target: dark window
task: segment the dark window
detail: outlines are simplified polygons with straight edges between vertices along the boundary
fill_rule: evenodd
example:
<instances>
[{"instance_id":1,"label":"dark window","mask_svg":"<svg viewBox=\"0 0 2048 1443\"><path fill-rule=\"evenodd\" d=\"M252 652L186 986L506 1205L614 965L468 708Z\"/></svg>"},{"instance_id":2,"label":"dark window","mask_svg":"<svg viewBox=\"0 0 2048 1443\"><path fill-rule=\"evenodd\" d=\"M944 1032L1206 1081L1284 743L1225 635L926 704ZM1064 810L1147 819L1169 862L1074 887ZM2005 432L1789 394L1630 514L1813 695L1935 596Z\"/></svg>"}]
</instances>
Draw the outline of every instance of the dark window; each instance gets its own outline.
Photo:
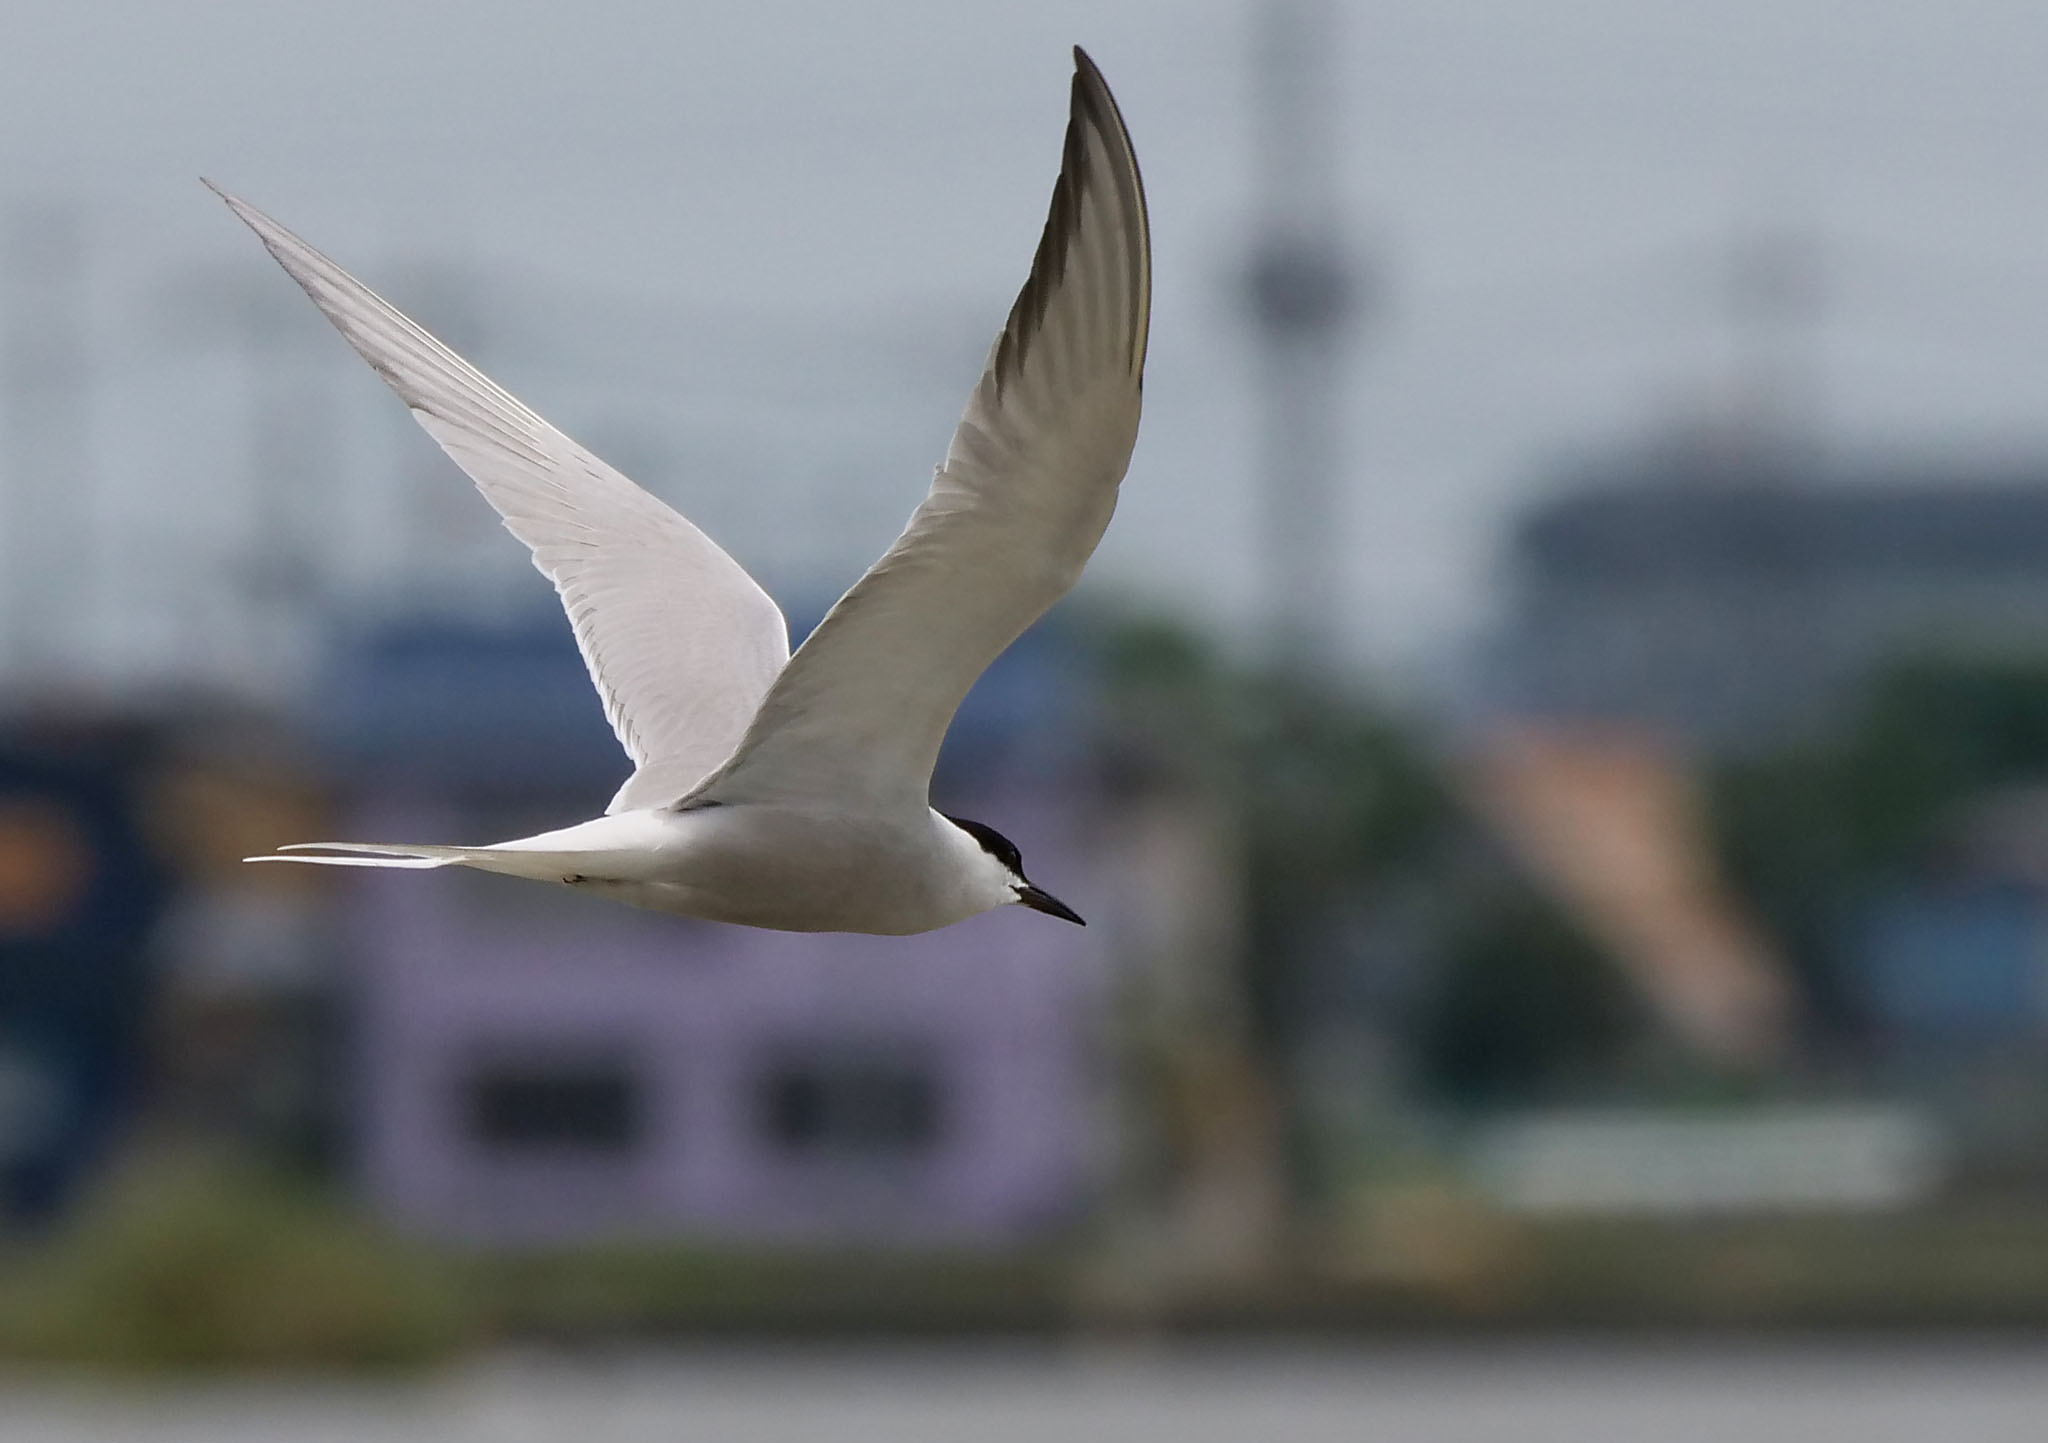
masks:
<instances>
[{"instance_id":1,"label":"dark window","mask_svg":"<svg viewBox=\"0 0 2048 1443\"><path fill-rule=\"evenodd\" d=\"M941 1129L939 1086L933 1068L921 1058L898 1055L840 1055L791 1057L768 1069L762 1079L760 1097L762 1127L769 1138L790 1151L883 1157L923 1152L935 1145Z\"/></svg>"},{"instance_id":2,"label":"dark window","mask_svg":"<svg viewBox=\"0 0 2048 1443\"><path fill-rule=\"evenodd\" d=\"M491 1064L475 1068L466 1081L467 1127L472 1138L492 1149L573 1149L621 1152L636 1145L642 1134L642 1102L636 1078L624 1064L616 1063L534 1064Z\"/></svg>"}]
</instances>

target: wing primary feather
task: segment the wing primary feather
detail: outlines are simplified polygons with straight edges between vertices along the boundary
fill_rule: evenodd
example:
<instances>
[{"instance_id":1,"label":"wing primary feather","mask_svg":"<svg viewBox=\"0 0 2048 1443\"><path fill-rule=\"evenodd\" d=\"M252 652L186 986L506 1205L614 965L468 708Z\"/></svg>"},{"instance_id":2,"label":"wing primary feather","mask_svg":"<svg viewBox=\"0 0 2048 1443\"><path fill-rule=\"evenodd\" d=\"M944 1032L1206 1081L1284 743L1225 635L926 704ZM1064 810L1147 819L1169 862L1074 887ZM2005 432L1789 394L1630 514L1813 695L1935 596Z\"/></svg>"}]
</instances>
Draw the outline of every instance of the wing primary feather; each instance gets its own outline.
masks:
<instances>
[{"instance_id":1,"label":"wing primary feather","mask_svg":"<svg viewBox=\"0 0 2048 1443\"><path fill-rule=\"evenodd\" d=\"M319 251L268 216L207 182L472 480L556 587L609 722L637 770L612 800L610 811L671 804L728 757L788 656L787 629L779 609L737 563L687 520L571 440Z\"/></svg>"},{"instance_id":2,"label":"wing primary feather","mask_svg":"<svg viewBox=\"0 0 2048 1443\"><path fill-rule=\"evenodd\" d=\"M802 797L873 807L924 806L940 743L957 706L986 666L1074 583L1110 519L1137 433L1149 316L1150 248L1142 179L1121 114L1091 59L1077 49L1061 163L1029 274L1010 307L929 492L892 548L843 596L778 677L731 760L692 794L692 800L734 801Z\"/></svg>"},{"instance_id":3,"label":"wing primary feather","mask_svg":"<svg viewBox=\"0 0 2048 1443\"><path fill-rule=\"evenodd\" d=\"M1063 142L1061 165L1031 269L1000 334L991 370L999 398L1010 381L1027 365L1029 348L1042 329L1049 298L1066 277L1070 249L1076 238L1076 214L1081 204L1090 133L1115 139L1122 153L1108 175L1124 232L1149 236L1149 222L1141 174L1120 110L1098 68L1082 47L1074 46L1075 73L1071 82L1070 116ZM1141 378L1149 329L1144 321L1149 311L1149 248L1131 250L1127 277L1127 310L1123 333L1131 339L1127 365Z\"/></svg>"}]
</instances>

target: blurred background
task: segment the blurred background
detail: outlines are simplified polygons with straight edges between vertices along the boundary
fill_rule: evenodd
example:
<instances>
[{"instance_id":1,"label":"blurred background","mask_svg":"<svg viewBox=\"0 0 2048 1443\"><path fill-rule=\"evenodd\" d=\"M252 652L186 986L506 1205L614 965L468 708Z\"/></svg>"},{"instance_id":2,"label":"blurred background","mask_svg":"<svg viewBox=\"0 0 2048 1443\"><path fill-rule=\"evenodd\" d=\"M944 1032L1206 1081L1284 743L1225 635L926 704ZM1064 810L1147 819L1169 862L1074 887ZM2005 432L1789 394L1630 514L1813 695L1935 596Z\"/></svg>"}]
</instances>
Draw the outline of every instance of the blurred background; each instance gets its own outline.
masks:
<instances>
[{"instance_id":1,"label":"blurred background","mask_svg":"<svg viewBox=\"0 0 2048 1443\"><path fill-rule=\"evenodd\" d=\"M2003 3L1219 0L859 5L17 3L0 54L0 1406L10 1437L552 1437L602 1418L615 1436L1019 1436L1357 1436L1634 1435L1919 1437L1966 1419L1983 1437L2034 1437L2048 1377L2029 1342L2048 1321L2048 273L2043 16ZM484 840L587 817L626 772L549 590L464 480L207 192L202 172L296 228L731 549L806 631L918 501L1043 223L1077 39L1110 76L1146 167L1158 270L1145 429L1110 533L1081 588L988 672L949 737L934 800L1011 834L1087 932L1011 910L917 939L784 936L684 922L503 880L244 868L241 856L320 835Z\"/></svg>"}]
</instances>

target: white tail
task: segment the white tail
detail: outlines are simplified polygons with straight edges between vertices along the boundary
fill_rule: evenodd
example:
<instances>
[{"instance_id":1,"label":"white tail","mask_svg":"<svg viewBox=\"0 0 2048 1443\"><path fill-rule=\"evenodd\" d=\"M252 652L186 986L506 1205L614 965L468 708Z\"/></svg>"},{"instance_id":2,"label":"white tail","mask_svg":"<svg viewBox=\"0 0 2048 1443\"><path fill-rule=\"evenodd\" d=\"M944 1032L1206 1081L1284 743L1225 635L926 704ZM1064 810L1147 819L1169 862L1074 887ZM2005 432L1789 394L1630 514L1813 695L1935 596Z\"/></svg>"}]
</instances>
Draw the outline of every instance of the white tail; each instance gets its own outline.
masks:
<instances>
[{"instance_id":1,"label":"white tail","mask_svg":"<svg viewBox=\"0 0 2048 1443\"><path fill-rule=\"evenodd\" d=\"M323 842L285 845L275 853L244 858L244 862L290 862L320 865L428 869L463 863L469 854L481 849L425 845L409 846Z\"/></svg>"},{"instance_id":2,"label":"white tail","mask_svg":"<svg viewBox=\"0 0 2048 1443\"><path fill-rule=\"evenodd\" d=\"M675 820L664 812L637 811L610 815L567 828L495 844L479 846L318 842L285 845L270 854L245 858L251 862L291 862L317 865L417 869L432 869L452 865L536 880L633 875L616 869L641 862L669 836Z\"/></svg>"},{"instance_id":3,"label":"white tail","mask_svg":"<svg viewBox=\"0 0 2048 1443\"><path fill-rule=\"evenodd\" d=\"M338 843L304 843L281 846L276 853L244 858L248 862L283 862L333 866L411 869L434 869L452 865L534 880L563 880L589 872L597 854L567 850L541 851L516 842L485 846L463 846Z\"/></svg>"}]
</instances>

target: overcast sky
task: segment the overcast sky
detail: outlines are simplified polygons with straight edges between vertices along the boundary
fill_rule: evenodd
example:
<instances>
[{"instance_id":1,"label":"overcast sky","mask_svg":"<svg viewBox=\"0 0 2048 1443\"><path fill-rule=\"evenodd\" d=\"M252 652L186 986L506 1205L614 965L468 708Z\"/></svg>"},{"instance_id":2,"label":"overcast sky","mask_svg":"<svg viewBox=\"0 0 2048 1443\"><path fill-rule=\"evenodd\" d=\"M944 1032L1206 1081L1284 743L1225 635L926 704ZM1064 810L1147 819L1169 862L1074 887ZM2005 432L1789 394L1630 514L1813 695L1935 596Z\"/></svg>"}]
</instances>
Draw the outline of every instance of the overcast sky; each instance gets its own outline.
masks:
<instances>
[{"instance_id":1,"label":"overcast sky","mask_svg":"<svg viewBox=\"0 0 2048 1443\"><path fill-rule=\"evenodd\" d=\"M986 344L1023 275L1056 166L1071 43L1087 44L1116 89L1146 169L1158 257L1146 431L1093 579L1243 628L1256 601L1250 364L1227 286L1252 226L1247 0L727 4L221 0L10 0L0 43L0 204L76 197L93 218L93 269L109 295L136 296L193 267L261 260L194 179L211 174L367 274L389 257L443 257L631 312L760 326L841 366L931 333L967 372L905 392L887 420L902 436L902 475L860 479L844 527L848 567L880 550L922 490ZM1349 379L1344 545L1350 647L1381 670L1433 670L1485 616L1502 529L1559 455L1614 444L1703 403L1725 376L1731 342L1719 272L1733 236L1768 227L1810 234L1824 259L1829 304L1816 343L1826 435L1842 451L1933 445L2048 452L2047 10L1993 0L1391 0L1341 6L1343 208L1384 292ZM740 559L774 569L773 549L702 473L661 487L692 514L729 517ZM112 506L162 510L148 468L122 463L108 482ZM503 379L561 420L553 371ZM816 501L817 478L790 478L789 505ZM749 422L773 427L772 393ZM814 377L791 400L819 404Z\"/></svg>"}]
</instances>

